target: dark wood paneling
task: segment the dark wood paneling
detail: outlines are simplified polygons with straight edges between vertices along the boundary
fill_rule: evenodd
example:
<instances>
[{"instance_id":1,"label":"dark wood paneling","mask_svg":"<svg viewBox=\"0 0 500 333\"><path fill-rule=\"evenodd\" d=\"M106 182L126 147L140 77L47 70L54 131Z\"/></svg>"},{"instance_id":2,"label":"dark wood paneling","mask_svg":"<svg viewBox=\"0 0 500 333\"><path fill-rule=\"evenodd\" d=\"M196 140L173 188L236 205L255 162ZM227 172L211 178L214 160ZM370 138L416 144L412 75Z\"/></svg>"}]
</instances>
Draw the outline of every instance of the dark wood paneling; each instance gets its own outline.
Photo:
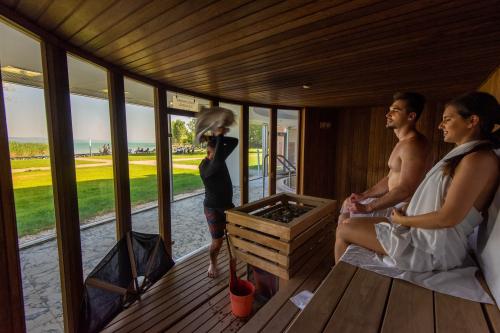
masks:
<instances>
[{"instance_id":1,"label":"dark wood paneling","mask_svg":"<svg viewBox=\"0 0 500 333\"><path fill-rule=\"evenodd\" d=\"M335 166L336 146L335 146L337 113L327 109L308 109L305 113L304 161L302 173L303 175L303 194L308 195L317 196L327 198L333 198L334 194L335 178L334 174Z\"/></svg>"},{"instance_id":2,"label":"dark wood paneling","mask_svg":"<svg viewBox=\"0 0 500 333\"><path fill-rule=\"evenodd\" d=\"M47 114L48 134L51 162L51 166L58 247L64 322L66 332L77 332L79 323L79 312L82 299L83 281L82 263L76 180L73 141L67 62L66 52L62 49L47 42L42 42L42 55L45 91L45 105Z\"/></svg>"},{"instance_id":3,"label":"dark wood paneling","mask_svg":"<svg viewBox=\"0 0 500 333\"><path fill-rule=\"evenodd\" d=\"M131 211L129 174L126 117L124 85L124 78L122 74L111 71L108 71L108 79L110 122L111 128L112 150L114 181L115 200L116 226L117 239L121 239L128 232L132 230L131 225Z\"/></svg>"},{"instance_id":4,"label":"dark wood paneling","mask_svg":"<svg viewBox=\"0 0 500 333\"><path fill-rule=\"evenodd\" d=\"M169 127L167 108L166 89L157 87L154 89L155 111L156 146L157 148L157 170L158 192L159 226L159 230L160 234L163 239L168 252L172 255L171 215L170 170L170 161L169 157L170 153L169 135L168 131Z\"/></svg>"},{"instance_id":5,"label":"dark wood paneling","mask_svg":"<svg viewBox=\"0 0 500 333\"><path fill-rule=\"evenodd\" d=\"M0 74L0 185L1 183L0 193L0 298L3 303L0 313L0 332L4 333L17 332L25 332L25 326L21 272L19 259L17 227L10 158L7 129L6 114L3 93L1 71Z\"/></svg>"},{"instance_id":6,"label":"dark wood paneling","mask_svg":"<svg viewBox=\"0 0 500 333\"><path fill-rule=\"evenodd\" d=\"M270 113L269 134L269 174L268 181L269 195L272 195L276 193L276 183L277 151L277 108L272 108Z\"/></svg>"},{"instance_id":7,"label":"dark wood paneling","mask_svg":"<svg viewBox=\"0 0 500 333\"><path fill-rule=\"evenodd\" d=\"M240 130L240 157L239 155L240 163L240 201L241 205L248 203L249 197L249 173L248 169L249 165L249 141L249 133L248 135L249 127L249 105L243 105L240 113L240 117L239 121L240 125L239 132Z\"/></svg>"}]
</instances>

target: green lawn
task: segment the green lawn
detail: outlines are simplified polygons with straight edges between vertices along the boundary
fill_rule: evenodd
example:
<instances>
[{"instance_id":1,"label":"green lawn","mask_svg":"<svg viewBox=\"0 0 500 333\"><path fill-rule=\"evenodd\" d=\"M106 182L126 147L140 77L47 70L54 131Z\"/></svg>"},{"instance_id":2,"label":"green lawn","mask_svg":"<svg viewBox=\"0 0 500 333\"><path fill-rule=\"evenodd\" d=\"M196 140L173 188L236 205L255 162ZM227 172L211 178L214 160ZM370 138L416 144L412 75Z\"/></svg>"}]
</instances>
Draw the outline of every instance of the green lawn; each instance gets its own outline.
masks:
<instances>
[{"instance_id":1,"label":"green lawn","mask_svg":"<svg viewBox=\"0 0 500 333\"><path fill-rule=\"evenodd\" d=\"M23 236L36 233L53 227L55 223L50 170L39 170L35 171L23 172L13 174L14 189L19 236ZM114 191L112 166L76 168L78 198L80 221L84 221L106 213L113 212L114 208ZM129 168L132 206L157 200L157 187L156 166L138 165L130 164ZM174 168L173 191L175 195L189 192L202 188L203 185L197 170L180 169ZM198 153L173 155L173 162L181 164L198 165L206 155ZM50 161L41 159L32 159L28 160L11 160L13 169L50 166ZM130 161L141 160L154 160L157 156L150 154L141 156L133 154L128 156ZM250 168L257 168L257 154L254 150L249 153ZM94 156L98 159L109 160L112 156ZM77 161L77 164L96 163L85 161ZM186 158L196 158L195 160L179 161Z\"/></svg>"},{"instance_id":2,"label":"green lawn","mask_svg":"<svg viewBox=\"0 0 500 333\"><path fill-rule=\"evenodd\" d=\"M53 227L55 223L50 170L17 173L13 174L14 190L18 228L18 233L20 237L38 232ZM103 166L77 169L77 185L80 222L114 210L114 203L112 171L112 166ZM129 166L132 205L144 203L157 200L156 166L134 165ZM174 169L174 181L173 185L174 195L189 192L203 186L197 170Z\"/></svg>"},{"instance_id":3,"label":"green lawn","mask_svg":"<svg viewBox=\"0 0 500 333\"><path fill-rule=\"evenodd\" d=\"M50 160L48 159L24 159L22 160L11 160L11 165L12 169L38 168L39 167L50 167ZM76 160L77 161L75 161L77 165L84 164L94 164L97 162Z\"/></svg>"}]
</instances>

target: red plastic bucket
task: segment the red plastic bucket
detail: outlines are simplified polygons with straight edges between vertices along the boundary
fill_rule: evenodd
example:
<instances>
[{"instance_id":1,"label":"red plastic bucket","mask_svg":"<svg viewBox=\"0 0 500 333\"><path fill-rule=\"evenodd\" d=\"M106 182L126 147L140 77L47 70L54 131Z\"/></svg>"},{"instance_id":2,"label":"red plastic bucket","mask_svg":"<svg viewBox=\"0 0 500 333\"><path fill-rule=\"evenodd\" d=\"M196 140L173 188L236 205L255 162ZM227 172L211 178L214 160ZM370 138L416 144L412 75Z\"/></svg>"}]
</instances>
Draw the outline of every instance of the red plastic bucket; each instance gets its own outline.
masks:
<instances>
[{"instance_id":1,"label":"red plastic bucket","mask_svg":"<svg viewBox=\"0 0 500 333\"><path fill-rule=\"evenodd\" d=\"M237 317L247 317L251 314L252 310L252 306L254 298L255 289L254 285L250 282L246 280L240 280L238 279L235 287L230 288L230 292L231 308L233 315Z\"/></svg>"}]
</instances>

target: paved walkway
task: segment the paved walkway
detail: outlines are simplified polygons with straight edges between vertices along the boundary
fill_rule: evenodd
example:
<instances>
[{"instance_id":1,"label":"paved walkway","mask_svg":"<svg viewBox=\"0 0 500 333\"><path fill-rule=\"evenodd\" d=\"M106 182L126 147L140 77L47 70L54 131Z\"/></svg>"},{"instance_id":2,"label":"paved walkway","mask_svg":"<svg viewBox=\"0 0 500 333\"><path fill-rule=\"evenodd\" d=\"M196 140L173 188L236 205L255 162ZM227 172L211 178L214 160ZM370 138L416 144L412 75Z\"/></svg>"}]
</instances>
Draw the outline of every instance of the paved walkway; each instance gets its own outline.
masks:
<instances>
[{"instance_id":1,"label":"paved walkway","mask_svg":"<svg viewBox=\"0 0 500 333\"><path fill-rule=\"evenodd\" d=\"M63 332L63 326L57 245L55 239L47 242L24 249L20 251L23 280L25 307L28 332ZM176 201L172 205L172 218L173 254L175 260L211 242L203 212L203 194ZM87 276L90 272L115 243L115 228L114 219L112 221L90 228L81 231L82 253L84 276ZM133 230L148 233L158 233L158 210L155 208L132 215L132 222ZM262 197L262 179L250 181L250 197L252 201ZM239 189L235 187L234 203L239 205Z\"/></svg>"}]
</instances>

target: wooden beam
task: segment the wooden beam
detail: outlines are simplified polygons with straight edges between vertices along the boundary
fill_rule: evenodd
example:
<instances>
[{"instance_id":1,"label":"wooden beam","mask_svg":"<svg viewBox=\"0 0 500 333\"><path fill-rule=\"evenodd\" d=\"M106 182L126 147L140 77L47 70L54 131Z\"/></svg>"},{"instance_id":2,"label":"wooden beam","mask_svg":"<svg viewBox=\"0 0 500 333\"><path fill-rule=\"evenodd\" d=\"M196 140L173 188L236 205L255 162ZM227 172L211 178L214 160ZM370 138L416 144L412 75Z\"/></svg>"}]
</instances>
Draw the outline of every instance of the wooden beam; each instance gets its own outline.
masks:
<instances>
[{"instance_id":1,"label":"wooden beam","mask_svg":"<svg viewBox=\"0 0 500 333\"><path fill-rule=\"evenodd\" d=\"M249 174L248 170L249 166L249 141L249 105L243 105L240 113L240 117L239 121L240 125L240 166L240 201L241 205L248 203L249 199L249 180L248 178Z\"/></svg>"},{"instance_id":2,"label":"wooden beam","mask_svg":"<svg viewBox=\"0 0 500 333\"><path fill-rule=\"evenodd\" d=\"M1 71L0 73L0 186L0 268L0 298L4 303L3 310L0 312L1 332L25 332L25 327L22 282L20 264L19 260L17 228L15 206L13 187L11 169L5 106L3 93Z\"/></svg>"},{"instance_id":3,"label":"wooden beam","mask_svg":"<svg viewBox=\"0 0 500 333\"><path fill-rule=\"evenodd\" d=\"M268 179L269 183L269 195L272 195L276 193L276 185L277 153L277 108L272 108L270 114L269 137L269 175Z\"/></svg>"},{"instance_id":4,"label":"wooden beam","mask_svg":"<svg viewBox=\"0 0 500 333\"><path fill-rule=\"evenodd\" d=\"M83 278L79 219L73 141L67 61L67 56L65 50L46 41L42 41L42 55L47 119L54 201L55 207L56 228L59 258L59 265L61 277L61 288L65 332L78 332L79 317L83 286Z\"/></svg>"},{"instance_id":5,"label":"wooden beam","mask_svg":"<svg viewBox=\"0 0 500 333\"><path fill-rule=\"evenodd\" d=\"M131 221L130 184L129 177L128 154L126 123L125 99L124 88L124 79L121 73L112 71L108 71L108 91L111 131L114 180L115 201L116 221L116 229L117 239L121 239L128 232L132 230Z\"/></svg>"},{"instance_id":6,"label":"wooden beam","mask_svg":"<svg viewBox=\"0 0 500 333\"><path fill-rule=\"evenodd\" d=\"M170 152L169 137L169 124L167 108L166 90L160 87L155 87L154 92L156 140L157 173L158 191L159 230L167 250L172 255L171 215L170 164L169 156Z\"/></svg>"}]
</instances>

